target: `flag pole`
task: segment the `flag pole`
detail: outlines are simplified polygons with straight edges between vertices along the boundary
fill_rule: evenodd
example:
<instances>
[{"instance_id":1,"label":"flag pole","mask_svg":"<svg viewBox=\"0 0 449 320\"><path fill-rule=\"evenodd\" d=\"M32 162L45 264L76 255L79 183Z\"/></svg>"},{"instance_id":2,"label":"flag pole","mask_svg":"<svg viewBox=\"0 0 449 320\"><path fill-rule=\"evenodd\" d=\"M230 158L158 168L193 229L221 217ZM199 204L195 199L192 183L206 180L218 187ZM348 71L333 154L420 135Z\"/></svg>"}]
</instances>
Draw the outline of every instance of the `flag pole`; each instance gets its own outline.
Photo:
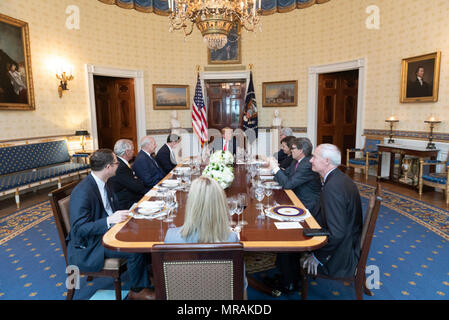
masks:
<instances>
[{"instance_id":1,"label":"flag pole","mask_svg":"<svg viewBox=\"0 0 449 320\"><path fill-rule=\"evenodd\" d=\"M200 158L202 162L203 151L203 147L201 143L200 139L197 135L198 146L200 151ZM200 65L196 65L196 71L197 77L199 77L200 71Z\"/></svg>"}]
</instances>

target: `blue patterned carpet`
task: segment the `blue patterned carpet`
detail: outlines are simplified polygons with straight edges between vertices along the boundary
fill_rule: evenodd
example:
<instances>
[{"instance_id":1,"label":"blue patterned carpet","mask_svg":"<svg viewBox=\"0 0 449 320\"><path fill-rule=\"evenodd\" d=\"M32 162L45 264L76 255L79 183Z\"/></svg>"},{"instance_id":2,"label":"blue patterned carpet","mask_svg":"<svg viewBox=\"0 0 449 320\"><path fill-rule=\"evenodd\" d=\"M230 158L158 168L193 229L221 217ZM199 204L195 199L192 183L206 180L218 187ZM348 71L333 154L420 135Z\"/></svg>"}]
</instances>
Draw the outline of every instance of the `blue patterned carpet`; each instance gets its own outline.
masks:
<instances>
[{"instance_id":1,"label":"blue patterned carpet","mask_svg":"<svg viewBox=\"0 0 449 320\"><path fill-rule=\"evenodd\" d=\"M375 266L379 269L378 289L373 289L374 297L363 296L367 300L411 300L415 299L442 300L449 300L449 212L416 200L389 191L384 189L383 200L367 264ZM65 263L49 202L45 201L26 209L21 210L0 220L0 300L58 300L65 299L66 294L65 279ZM318 279L310 281L308 298L312 300L317 299L355 299L354 290L349 283ZM110 298L114 299L112 279L100 278L88 283L85 277L81 281L81 289L76 292L75 299L89 299L101 292L103 298L110 292ZM358 184L362 198L364 209L367 204L367 198L373 191L373 187L362 184ZM249 288L248 293L249 299L267 300L273 298ZM272 274L275 270L257 272L256 277ZM300 299L299 292L293 295L276 299ZM126 272L123 278L123 290L128 289Z\"/></svg>"}]
</instances>

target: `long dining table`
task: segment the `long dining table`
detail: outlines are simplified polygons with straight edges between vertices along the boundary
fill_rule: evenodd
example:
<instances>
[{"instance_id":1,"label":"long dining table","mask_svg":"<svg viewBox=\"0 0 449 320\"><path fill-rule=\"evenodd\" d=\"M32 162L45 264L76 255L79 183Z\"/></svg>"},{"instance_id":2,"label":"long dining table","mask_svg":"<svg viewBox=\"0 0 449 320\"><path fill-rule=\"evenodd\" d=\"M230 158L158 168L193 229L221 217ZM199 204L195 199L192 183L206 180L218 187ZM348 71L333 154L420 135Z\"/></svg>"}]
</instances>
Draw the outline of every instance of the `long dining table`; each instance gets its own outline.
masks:
<instances>
[{"instance_id":1,"label":"long dining table","mask_svg":"<svg viewBox=\"0 0 449 320\"><path fill-rule=\"evenodd\" d=\"M230 197L243 193L247 194L248 201L247 206L240 217L233 215L233 219L245 220L247 225L242 226L240 233L240 241L243 245L244 251L275 252L295 252L315 250L327 244L327 236L321 236L307 237L303 235L303 229L278 229L275 225L276 220L272 219L267 216L263 220L256 217L261 213L257 208L258 201L251 196L251 184L245 164L234 164L234 179L231 186L225 189L226 195ZM103 246L109 249L124 252L151 252L153 245L163 243L168 228L182 226L184 219L184 211L188 193L180 190L176 192L178 206L176 216L171 223L155 219L137 219L131 216L126 220L113 226L103 237ZM280 189L274 190L270 198L265 198L263 202L277 203L281 205L291 205L301 208L305 208L293 191ZM300 223L303 228L321 228L316 220L311 216ZM152 197L147 193L139 202L150 200L158 200L158 197ZM173 173L169 173L164 179L159 182L158 187L164 180L176 178ZM196 179L194 174L192 180Z\"/></svg>"},{"instance_id":2,"label":"long dining table","mask_svg":"<svg viewBox=\"0 0 449 320\"><path fill-rule=\"evenodd\" d=\"M258 202L254 196L250 177L246 164L234 164L234 179L230 187L225 188L226 197L234 197L242 193L246 193L248 202L240 218L248 223L241 228L239 235L245 251L252 252L297 252L315 250L327 244L327 236L307 237L303 235L303 229L278 229L275 225L276 220L272 219L267 216L263 219L257 218L260 213L257 207ZM176 216L172 222L154 219L137 219L130 216L127 220L112 227L103 237L103 245L109 249L124 252L130 252L151 253L153 245L163 243L168 228L182 226L184 219L185 206L188 193L180 190L175 193L178 205ZM305 207L292 190L281 190L273 190L273 195L263 201L272 203L276 202L281 205L292 205L304 209ZM281 292L262 283L251 275L247 273L248 285L259 291L272 296L280 296ZM303 228L321 228L316 220L311 216L300 223ZM174 170L158 183L157 188L167 179L173 179L179 177L174 173L178 170ZM148 192L139 202L137 206L144 201L161 199L150 195ZM196 175L191 176L192 181L201 174L199 169ZM186 165L178 164L177 169ZM234 214L232 220L239 219Z\"/></svg>"}]
</instances>

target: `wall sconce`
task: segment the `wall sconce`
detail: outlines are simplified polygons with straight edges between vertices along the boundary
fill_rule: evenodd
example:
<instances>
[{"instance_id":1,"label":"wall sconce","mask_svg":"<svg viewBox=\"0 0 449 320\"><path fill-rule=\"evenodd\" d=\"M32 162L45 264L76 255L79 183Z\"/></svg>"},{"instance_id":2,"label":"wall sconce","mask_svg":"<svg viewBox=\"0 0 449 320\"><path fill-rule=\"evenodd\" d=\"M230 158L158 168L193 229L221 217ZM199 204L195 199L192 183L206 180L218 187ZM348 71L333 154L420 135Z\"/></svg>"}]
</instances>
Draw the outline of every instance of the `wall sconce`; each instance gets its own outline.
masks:
<instances>
[{"instance_id":1,"label":"wall sconce","mask_svg":"<svg viewBox=\"0 0 449 320\"><path fill-rule=\"evenodd\" d=\"M390 130L388 143L394 143L393 134L393 125L395 122L399 122L399 120L394 116L390 116L389 118L384 121L390 124Z\"/></svg>"},{"instance_id":2,"label":"wall sconce","mask_svg":"<svg viewBox=\"0 0 449 320\"><path fill-rule=\"evenodd\" d=\"M87 130L78 130L75 132L75 136L82 136L82 140L81 144L82 148L82 152L85 152L85 136L89 136L89 134Z\"/></svg>"},{"instance_id":3,"label":"wall sconce","mask_svg":"<svg viewBox=\"0 0 449 320\"><path fill-rule=\"evenodd\" d=\"M436 147L434 143L432 142L433 140L433 130L435 125L441 123L441 121L436 119L433 115L423 122L431 124L430 125L430 128L429 141L427 145L426 149L436 149Z\"/></svg>"},{"instance_id":4,"label":"wall sconce","mask_svg":"<svg viewBox=\"0 0 449 320\"><path fill-rule=\"evenodd\" d=\"M66 75L68 74L64 71L61 71L56 74L57 79L61 80L60 81L60 86L59 84L58 89L59 97L62 98L62 95L63 91L69 90L67 86L67 82L73 80L74 78L72 74L72 72L70 72L70 75Z\"/></svg>"}]
</instances>

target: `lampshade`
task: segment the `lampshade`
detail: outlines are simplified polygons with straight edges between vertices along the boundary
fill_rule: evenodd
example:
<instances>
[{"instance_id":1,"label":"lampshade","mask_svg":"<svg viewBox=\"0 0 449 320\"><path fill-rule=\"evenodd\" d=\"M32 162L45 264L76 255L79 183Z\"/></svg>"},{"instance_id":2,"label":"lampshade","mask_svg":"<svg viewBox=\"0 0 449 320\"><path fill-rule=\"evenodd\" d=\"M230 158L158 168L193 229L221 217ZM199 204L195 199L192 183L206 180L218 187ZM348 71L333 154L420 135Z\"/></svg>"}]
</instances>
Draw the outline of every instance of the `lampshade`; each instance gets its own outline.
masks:
<instances>
[{"instance_id":1,"label":"lampshade","mask_svg":"<svg viewBox=\"0 0 449 320\"><path fill-rule=\"evenodd\" d=\"M75 132L75 136L89 136L89 134L87 130L78 130Z\"/></svg>"}]
</instances>

